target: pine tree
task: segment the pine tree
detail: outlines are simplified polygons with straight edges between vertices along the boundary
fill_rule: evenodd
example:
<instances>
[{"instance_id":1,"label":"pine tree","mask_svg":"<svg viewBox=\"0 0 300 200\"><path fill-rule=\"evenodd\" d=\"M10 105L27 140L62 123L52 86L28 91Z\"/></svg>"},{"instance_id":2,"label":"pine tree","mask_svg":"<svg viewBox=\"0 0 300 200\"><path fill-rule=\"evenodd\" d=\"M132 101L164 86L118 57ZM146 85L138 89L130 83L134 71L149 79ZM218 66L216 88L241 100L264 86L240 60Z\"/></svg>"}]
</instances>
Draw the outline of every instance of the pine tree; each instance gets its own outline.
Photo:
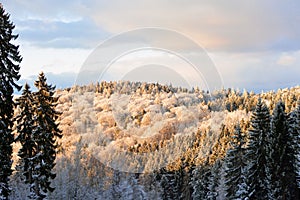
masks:
<instances>
[{"instance_id":1,"label":"pine tree","mask_svg":"<svg viewBox=\"0 0 300 200\"><path fill-rule=\"evenodd\" d=\"M253 113L251 120L251 127L249 131L249 143L246 151L247 161L248 159L247 168L247 187L248 191L247 191L249 199L253 199L257 200L262 199L268 199L268 176L271 176L267 173L268 171L268 165L269 157L267 149L267 146L269 142L268 140L270 133L270 114L269 110L266 105L261 102L260 98Z\"/></svg>"},{"instance_id":2,"label":"pine tree","mask_svg":"<svg viewBox=\"0 0 300 200\"><path fill-rule=\"evenodd\" d=\"M21 143L21 148L18 153L18 155L20 158L18 165L17 164L16 169L24 176L26 184L31 184L33 179L33 174L32 173L34 169L34 163L30 160L32 159L37 148L37 144L34 142L33 133L35 126L35 122L34 117L35 113L34 106L34 99L28 84L25 84L22 96L17 99L16 102L19 110L19 114L15 117L16 123L16 130L18 135L15 140ZM30 191L34 192L31 186Z\"/></svg>"},{"instance_id":3,"label":"pine tree","mask_svg":"<svg viewBox=\"0 0 300 200\"><path fill-rule=\"evenodd\" d=\"M240 125L238 124L233 135L231 145L232 143L232 149L229 149L226 156L225 161L226 165L225 172L225 174L226 197L229 199L243 199L246 197L246 193L247 189L245 186L245 175L246 159L244 155L245 155L245 137L241 130Z\"/></svg>"},{"instance_id":4,"label":"pine tree","mask_svg":"<svg viewBox=\"0 0 300 200\"><path fill-rule=\"evenodd\" d=\"M38 79L35 83L35 85L38 91L34 93L35 101L35 114L34 119L36 122L35 128L33 132L33 140L37 145L35 153L31 159L35 167L32 173L33 173L32 187L34 188L34 194L31 194L31 198L43 199L48 191L51 192L55 189L50 186L51 182L51 179L54 179L56 175L52 171L55 165L56 151L57 146L56 137L62 137L61 133L56 122L59 116L59 114L55 109L58 98L54 96L54 91L55 87L46 83L46 78L44 73L40 73Z\"/></svg>"},{"instance_id":5,"label":"pine tree","mask_svg":"<svg viewBox=\"0 0 300 200\"><path fill-rule=\"evenodd\" d=\"M11 42L19 36L12 33L14 27L15 27L9 18L9 14L6 13L0 2L0 81L0 147L0 199L7 199L10 193L10 189L8 184L9 178L12 173L11 164L12 166L12 144L14 139L12 133L13 118L14 106L13 98L14 88L20 91L20 87L15 83L20 79L19 70L19 64L22 60L22 58L19 54L18 47Z\"/></svg>"}]
</instances>

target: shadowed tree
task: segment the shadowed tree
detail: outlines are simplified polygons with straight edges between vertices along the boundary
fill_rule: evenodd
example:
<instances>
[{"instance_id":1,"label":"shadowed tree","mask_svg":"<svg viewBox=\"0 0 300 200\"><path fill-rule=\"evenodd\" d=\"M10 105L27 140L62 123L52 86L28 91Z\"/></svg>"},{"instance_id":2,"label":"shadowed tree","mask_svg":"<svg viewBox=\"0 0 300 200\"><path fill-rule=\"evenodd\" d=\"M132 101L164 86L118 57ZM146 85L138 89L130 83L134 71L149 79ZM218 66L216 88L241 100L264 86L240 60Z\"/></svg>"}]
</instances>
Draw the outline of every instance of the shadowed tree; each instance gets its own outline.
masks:
<instances>
[{"instance_id":1,"label":"shadowed tree","mask_svg":"<svg viewBox=\"0 0 300 200\"><path fill-rule=\"evenodd\" d=\"M270 132L270 114L269 110L266 105L262 103L261 99L259 99L251 119L251 126L249 132L249 144L246 150L246 156L248 161L247 168L247 177L246 175L247 183L247 191L249 199L256 199L254 200L263 199L268 199L268 178L271 174L268 174L268 164L270 155L268 155L268 148Z\"/></svg>"},{"instance_id":2,"label":"shadowed tree","mask_svg":"<svg viewBox=\"0 0 300 200\"><path fill-rule=\"evenodd\" d=\"M0 4L0 199L7 199L9 195L10 191L8 184L9 178L12 173L11 164L12 166L12 144L14 139L11 130L13 123L14 104L13 99L14 88L20 91L20 87L15 83L20 79L19 70L19 65L23 58L19 54L18 47L11 42L19 36L12 33L12 32L15 27L10 20L10 15L6 13L1 3Z\"/></svg>"},{"instance_id":3,"label":"shadowed tree","mask_svg":"<svg viewBox=\"0 0 300 200\"><path fill-rule=\"evenodd\" d=\"M56 137L62 137L61 132L58 127L58 123L56 123L60 113L55 110L57 103L58 98L54 96L54 91L55 87L47 84L46 79L44 73L40 73L38 79L35 83L35 85L38 91L34 93L35 103L34 102L35 114L34 119L36 124L33 131L32 138L33 142L36 144L36 148L32 157L31 161L33 162L34 168L32 172L32 178L31 183L34 191L31 195L31 198L42 199L46 197L48 191L51 192L55 189L50 186L51 182L51 179L54 179L56 175L52 171L55 165L54 161L55 161L57 149Z\"/></svg>"},{"instance_id":4,"label":"shadowed tree","mask_svg":"<svg viewBox=\"0 0 300 200\"><path fill-rule=\"evenodd\" d=\"M35 127L35 122L34 117L35 113L34 106L34 98L31 92L28 84L26 83L21 97L20 97L15 101L18 107L19 113L16 117L16 129L18 136L16 137L16 141L20 142L21 146L20 151L19 149L18 155L20 159L16 168L17 171L21 172L21 173L25 179L25 183L30 185L30 193L34 192L32 186L33 175L32 173L35 167L32 159L37 148L37 144L34 141L33 135Z\"/></svg>"},{"instance_id":5,"label":"shadowed tree","mask_svg":"<svg viewBox=\"0 0 300 200\"><path fill-rule=\"evenodd\" d=\"M227 155L225 159L226 166L225 171L225 179L226 193L226 197L229 199L244 199L246 196L247 192L245 176L245 170L247 163L246 164L245 151L245 136L242 132L239 124L238 124L233 135L231 145L232 143L232 149L228 149Z\"/></svg>"}]
</instances>

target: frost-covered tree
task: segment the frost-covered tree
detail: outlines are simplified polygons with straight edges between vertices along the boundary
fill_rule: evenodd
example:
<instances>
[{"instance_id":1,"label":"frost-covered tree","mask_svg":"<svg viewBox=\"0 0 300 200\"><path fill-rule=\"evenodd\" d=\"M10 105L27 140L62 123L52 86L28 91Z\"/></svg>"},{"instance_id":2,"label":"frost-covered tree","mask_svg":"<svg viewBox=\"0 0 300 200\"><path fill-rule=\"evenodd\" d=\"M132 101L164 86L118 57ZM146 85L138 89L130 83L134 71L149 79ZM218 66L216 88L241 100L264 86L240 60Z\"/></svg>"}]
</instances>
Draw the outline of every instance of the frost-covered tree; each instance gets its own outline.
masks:
<instances>
[{"instance_id":1,"label":"frost-covered tree","mask_svg":"<svg viewBox=\"0 0 300 200\"><path fill-rule=\"evenodd\" d=\"M210 170L210 174L208 178L208 191L205 199L212 200L216 200L219 195L218 191L217 190L219 184L220 178L220 176L221 160L217 160L213 165Z\"/></svg>"},{"instance_id":2,"label":"frost-covered tree","mask_svg":"<svg viewBox=\"0 0 300 200\"><path fill-rule=\"evenodd\" d=\"M292 134L288 132L287 118L287 114L285 112L285 106L283 102L278 102L273 112L273 116L271 122L271 139L269 147L270 147L270 153L269 170L271 174L270 187L270 198L281 199L294 199L293 195L295 194L296 188L296 172L294 163L295 159L295 154L294 150Z\"/></svg>"},{"instance_id":3,"label":"frost-covered tree","mask_svg":"<svg viewBox=\"0 0 300 200\"><path fill-rule=\"evenodd\" d=\"M192 199L206 199L209 192L209 178L211 174L210 171L210 167L207 165L209 164L204 164L200 166L198 166L193 170L193 174L191 182L191 184L193 188Z\"/></svg>"},{"instance_id":4,"label":"frost-covered tree","mask_svg":"<svg viewBox=\"0 0 300 200\"><path fill-rule=\"evenodd\" d=\"M270 128L270 113L268 108L259 98L259 100L253 113L251 120L251 126L249 132L249 142L246 154L248 162L247 167L247 177L246 175L247 181L248 194L249 199L268 199L268 178L271 174L268 174L268 164L270 156L268 154L267 145L269 144Z\"/></svg>"},{"instance_id":5,"label":"frost-covered tree","mask_svg":"<svg viewBox=\"0 0 300 200\"><path fill-rule=\"evenodd\" d=\"M0 4L0 199L7 199L10 192L10 189L8 184L9 178L12 173L11 164L12 166L12 144L14 139L11 130L13 123L14 104L13 99L14 88L20 91L20 87L15 83L20 79L19 70L19 65L23 58L19 54L18 47L12 43L18 36L12 33L15 26L13 24L10 20L10 15L6 13L1 3Z\"/></svg>"},{"instance_id":6,"label":"frost-covered tree","mask_svg":"<svg viewBox=\"0 0 300 200\"><path fill-rule=\"evenodd\" d=\"M296 170L296 175L297 187L295 191L290 191L295 193L295 199L300 198L300 101L298 101L298 105L296 109L290 113L289 112L288 119L288 133L292 140L292 144L289 140L289 148L291 148L292 146L294 155L291 159L293 160L291 161L290 162L294 164L294 170ZM293 186L290 188L294 190L295 188L294 182L293 184L292 182Z\"/></svg>"},{"instance_id":7,"label":"frost-covered tree","mask_svg":"<svg viewBox=\"0 0 300 200\"><path fill-rule=\"evenodd\" d=\"M37 144L34 141L33 134L35 127L35 122L34 118L35 114L34 105L34 98L31 92L28 84L25 84L23 92L21 97L16 100L17 107L18 105L19 112L15 119L16 121L16 128L17 134L16 141L20 142L21 146L20 151L19 149L18 155L20 158L19 162L16 168L25 178L25 184L32 183L33 175L32 173L34 169L34 163L30 160L32 159L37 148ZM31 186L30 190L33 192L33 188Z\"/></svg>"},{"instance_id":8,"label":"frost-covered tree","mask_svg":"<svg viewBox=\"0 0 300 200\"><path fill-rule=\"evenodd\" d=\"M46 197L49 190L51 192L55 189L50 186L51 182L51 179L54 179L56 175L52 171L55 165L54 161L55 161L57 149L56 137L62 137L61 132L58 127L58 123L56 121L59 116L59 114L55 109L58 98L54 96L54 91L55 87L47 84L46 79L44 73L40 73L38 79L35 83L35 85L38 91L34 93L35 103L34 107L35 109L35 114L34 119L36 124L32 136L33 141L36 145L33 156L30 162L33 162L34 168L32 172L32 179L30 184L32 185L34 192L30 194L32 198L42 199Z\"/></svg>"},{"instance_id":9,"label":"frost-covered tree","mask_svg":"<svg viewBox=\"0 0 300 200\"><path fill-rule=\"evenodd\" d=\"M174 184L176 184L175 178L174 176L174 172L166 170L164 167L163 169L161 169L159 173L160 175L159 182L162 189L162 193L161 195L162 199L167 199L165 200L173 199L178 195L177 188L173 188Z\"/></svg>"},{"instance_id":10,"label":"frost-covered tree","mask_svg":"<svg viewBox=\"0 0 300 200\"><path fill-rule=\"evenodd\" d=\"M235 129L234 136L233 134L231 145L232 143L232 148L228 150L227 154L225 158L225 180L226 194L226 198L231 199L244 199L246 196L247 192L245 176L245 170L247 163L246 164L245 151L245 136L242 132L239 124L238 124Z\"/></svg>"}]
</instances>

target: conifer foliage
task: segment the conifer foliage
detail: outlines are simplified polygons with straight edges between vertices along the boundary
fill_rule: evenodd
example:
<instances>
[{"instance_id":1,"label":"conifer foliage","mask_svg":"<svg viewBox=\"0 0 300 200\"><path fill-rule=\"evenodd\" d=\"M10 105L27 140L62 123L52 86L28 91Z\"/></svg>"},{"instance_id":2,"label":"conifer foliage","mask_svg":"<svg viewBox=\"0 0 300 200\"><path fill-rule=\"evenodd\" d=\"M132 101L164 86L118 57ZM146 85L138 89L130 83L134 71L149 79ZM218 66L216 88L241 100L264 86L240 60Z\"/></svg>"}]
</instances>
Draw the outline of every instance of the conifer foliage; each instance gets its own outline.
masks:
<instances>
[{"instance_id":1,"label":"conifer foliage","mask_svg":"<svg viewBox=\"0 0 300 200\"><path fill-rule=\"evenodd\" d=\"M12 152L12 144L14 139L12 133L13 118L14 106L13 99L14 87L18 90L20 89L16 82L20 79L19 70L20 69L19 65L23 58L19 54L18 47L12 43L18 36L12 33L15 26L13 24L10 20L10 16L5 11L0 3L0 81L0 147L0 199L7 199L10 191L8 184L10 176L12 172L11 168L12 162L11 158Z\"/></svg>"},{"instance_id":2,"label":"conifer foliage","mask_svg":"<svg viewBox=\"0 0 300 200\"><path fill-rule=\"evenodd\" d=\"M34 102L33 96L31 92L28 84L25 84L22 96L17 99L16 103L19 109L19 113L16 117L16 124L17 122L16 130L18 134L16 141L20 142L21 148L18 153L20 160L18 164L17 169L21 171L25 178L25 183L32 183L32 173L34 169L34 166L31 160L36 149L36 145L33 139L33 132L35 127L34 115L35 115L33 106Z\"/></svg>"},{"instance_id":3,"label":"conifer foliage","mask_svg":"<svg viewBox=\"0 0 300 200\"><path fill-rule=\"evenodd\" d=\"M31 95L28 84L26 85L22 95L17 101L20 109L20 113L17 117L17 129L18 135L17 139L23 145L19 152L20 160L18 169L22 172L25 178L25 183L29 183L31 192L29 196L32 199L42 199L46 197L49 190L51 192L55 189L50 186L51 180L55 178L55 174L51 171L55 165L54 160L55 162L57 145L56 138L62 136L57 124L56 121L60 114L55 109L58 98L53 96L55 87L47 84L45 75L42 72L35 83L35 87L39 90Z\"/></svg>"},{"instance_id":4,"label":"conifer foliage","mask_svg":"<svg viewBox=\"0 0 300 200\"><path fill-rule=\"evenodd\" d=\"M296 178L296 185L294 182L290 182L292 185L291 189L294 194L295 198L300 198L300 102L298 99L298 105L296 109L290 113L288 115L288 130L289 136L293 139L292 142L293 143L289 142L289 148L294 154L295 155L291 156L292 161L289 162L289 164L293 164L293 170L295 170L292 174L292 181L295 181Z\"/></svg>"},{"instance_id":5,"label":"conifer foliage","mask_svg":"<svg viewBox=\"0 0 300 200\"><path fill-rule=\"evenodd\" d=\"M251 121L251 127L249 131L249 144L247 148L247 152L246 155L248 160L247 169L247 179L248 185L247 183L248 193L249 199L268 199L267 194L268 196L268 187L267 183L269 174L267 174L268 170L269 155L268 154L268 148L267 146L269 143L268 139L270 135L270 113L268 107L259 99L256 107L253 113Z\"/></svg>"},{"instance_id":6,"label":"conifer foliage","mask_svg":"<svg viewBox=\"0 0 300 200\"><path fill-rule=\"evenodd\" d=\"M60 114L55 110L56 103L58 98L53 96L55 87L47 84L46 79L44 73L40 73L38 79L35 83L36 88L37 86L38 92L34 93L36 100L36 113L35 119L37 124L33 133L34 137L34 141L37 145L36 152L32 160L35 164L35 167L33 175L34 181L33 179L35 194L40 197L45 197L45 193L48 191L52 192L55 189L50 186L50 179L55 179L55 174L51 171L55 165L56 151L57 146L56 141L56 137L62 137L61 132L58 128L56 121Z\"/></svg>"},{"instance_id":7,"label":"conifer foliage","mask_svg":"<svg viewBox=\"0 0 300 200\"><path fill-rule=\"evenodd\" d=\"M225 159L226 166L225 171L225 176L226 180L225 184L226 190L226 197L229 199L243 199L246 197L247 193L246 183L245 176L245 170L247 165L245 156L245 136L242 132L239 123L235 129L235 132L232 138L232 149L228 149L227 155Z\"/></svg>"},{"instance_id":8,"label":"conifer foliage","mask_svg":"<svg viewBox=\"0 0 300 200\"><path fill-rule=\"evenodd\" d=\"M270 164L271 179L270 183L271 189L271 194L270 198L281 199L295 199L296 189L297 191L296 178L296 172L295 165L296 157L295 159L296 153L293 144L294 139L292 133L288 133L288 124L287 115L285 112L285 107L284 103L280 102L276 105L274 110L271 125L271 140L270 145L271 145L269 166Z\"/></svg>"}]
</instances>

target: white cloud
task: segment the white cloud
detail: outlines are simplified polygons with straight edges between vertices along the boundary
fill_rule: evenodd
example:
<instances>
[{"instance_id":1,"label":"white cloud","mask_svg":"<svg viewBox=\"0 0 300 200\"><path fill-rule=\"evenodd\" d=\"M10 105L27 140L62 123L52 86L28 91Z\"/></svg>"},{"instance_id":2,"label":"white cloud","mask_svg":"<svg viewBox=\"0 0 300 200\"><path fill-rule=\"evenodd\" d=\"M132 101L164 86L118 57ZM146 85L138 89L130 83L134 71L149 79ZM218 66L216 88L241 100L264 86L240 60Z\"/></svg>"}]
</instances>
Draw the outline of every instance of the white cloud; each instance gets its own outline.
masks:
<instances>
[{"instance_id":1,"label":"white cloud","mask_svg":"<svg viewBox=\"0 0 300 200\"><path fill-rule=\"evenodd\" d=\"M47 72L61 73L66 72L78 72L81 66L91 51L87 49L67 49L59 48L61 49L47 48L42 48L29 46L23 43L20 47L20 52L23 58L21 65L21 70L22 78L27 78L31 76L31 75L35 75L42 71Z\"/></svg>"},{"instance_id":2,"label":"white cloud","mask_svg":"<svg viewBox=\"0 0 300 200\"><path fill-rule=\"evenodd\" d=\"M298 4L295 0L287 2L275 1L243 1L231 0L222 2L214 0L210 1L171 1L164 0L160 1L143 1L135 0L128 3L122 0L118 0L103 6L97 6L97 1L89 1L85 11L102 27L115 33L126 30L139 27L147 27L152 26L173 29L184 33L190 36L208 49L242 51L283 48L288 48L291 46L300 44L299 36L300 30L296 24L299 23L298 10L298 6L292 4Z\"/></svg>"},{"instance_id":3,"label":"white cloud","mask_svg":"<svg viewBox=\"0 0 300 200\"><path fill-rule=\"evenodd\" d=\"M241 51L285 49L294 48L299 49L300 43L300 28L298 25L300 21L300 2L296 0L279 1L269 0L261 1L257 0L247 1L234 0L220 1L216 0L204 1L198 0L184 1L177 0L171 2L167 0L154 1L150 0L133 0L129 3L123 0L107 1L91 0L61 1L55 0L50 2L34 0L32 1L27 0L21 1L12 0L8 2L4 2L4 6L8 8L16 18L28 19L33 18L50 20L54 19L64 22L73 22L79 19L87 19L95 21L101 29L106 30L112 33L118 33L136 28L145 27L159 27L177 30L191 37L200 44L211 50L232 51ZM92 27L86 28L86 32L93 31Z\"/></svg>"},{"instance_id":4,"label":"white cloud","mask_svg":"<svg viewBox=\"0 0 300 200\"><path fill-rule=\"evenodd\" d=\"M141 27L160 27L178 31L188 36L207 49L212 56L220 71L227 87L239 87L276 88L284 85L291 86L299 83L300 66L300 1L294 0L279 1L269 0L262 1L256 0L249 1L231 0L224 1L214 0L206 1L196 0L184 1L177 0L173 1L163 0L158 1L144 0L133 0L129 2L120 0L110 1L86 0L64 1L56 0L52 1L28 0L8 0L3 2L4 6L11 15L12 20L17 23L16 31L20 32L21 53L24 58L21 70L22 76L29 76L42 70L52 72L78 71L81 65L90 52L83 44L89 44L88 48L101 42L106 36ZM170 39L169 43L182 48L182 44L178 44ZM130 44L135 41L127 40ZM289 65L288 69L282 66Z\"/></svg>"},{"instance_id":5,"label":"white cloud","mask_svg":"<svg viewBox=\"0 0 300 200\"><path fill-rule=\"evenodd\" d=\"M295 63L296 59L295 57L291 55L284 54L280 56L277 62L278 65L287 66L291 65Z\"/></svg>"}]
</instances>

